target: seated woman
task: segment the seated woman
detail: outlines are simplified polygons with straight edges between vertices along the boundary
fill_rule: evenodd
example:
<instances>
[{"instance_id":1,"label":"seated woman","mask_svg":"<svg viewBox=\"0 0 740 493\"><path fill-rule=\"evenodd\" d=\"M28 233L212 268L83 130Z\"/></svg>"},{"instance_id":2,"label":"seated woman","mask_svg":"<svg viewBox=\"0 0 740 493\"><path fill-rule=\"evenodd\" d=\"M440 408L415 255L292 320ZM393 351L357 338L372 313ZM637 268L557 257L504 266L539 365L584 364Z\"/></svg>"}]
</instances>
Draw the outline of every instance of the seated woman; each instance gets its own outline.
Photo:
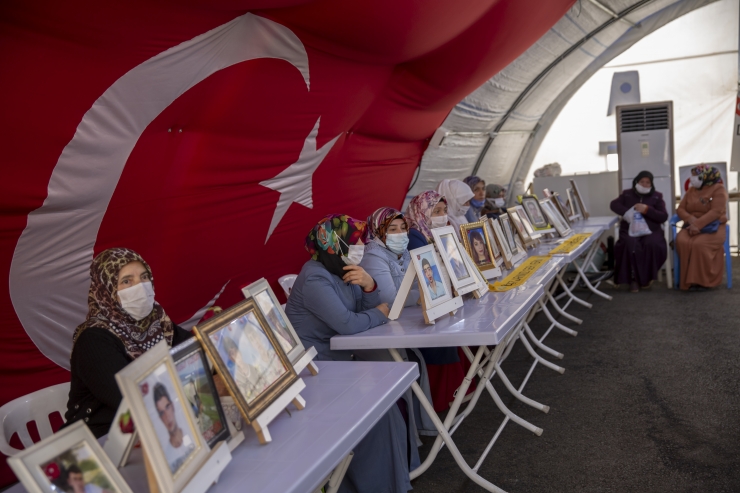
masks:
<instances>
[{"instance_id":1,"label":"seated woman","mask_svg":"<svg viewBox=\"0 0 740 493\"><path fill-rule=\"evenodd\" d=\"M486 182L477 176L472 175L463 179L464 183L469 186L474 195L474 196L470 201L470 207L465 215L468 222L475 222L479 221L482 214L482 210L485 204L486 194Z\"/></svg>"},{"instance_id":2,"label":"seated woman","mask_svg":"<svg viewBox=\"0 0 740 493\"><path fill-rule=\"evenodd\" d=\"M702 164L691 169L690 185L676 212L685 225L676 237L676 249L680 259L680 289L701 289L718 286L721 282L724 268L724 245L726 238L727 206L728 196L718 169L711 166Z\"/></svg>"},{"instance_id":3,"label":"seated woman","mask_svg":"<svg viewBox=\"0 0 740 493\"><path fill-rule=\"evenodd\" d=\"M170 346L176 345L191 337L191 333L175 325L169 318L162 307L154 299L153 278L150 267L137 252L123 248L112 248L97 254L91 265L91 283L88 298L88 317L74 332L71 359L71 380L69 398L65 415L66 425L83 419L95 436L100 437L108 432L122 397L114 375L160 341L165 339Z\"/></svg>"},{"instance_id":4,"label":"seated woman","mask_svg":"<svg viewBox=\"0 0 740 493\"><path fill-rule=\"evenodd\" d=\"M312 258L305 263L293 286L285 311L305 347L315 346L318 360L351 360L351 352L330 349L330 337L339 334L347 335L359 333L386 322L389 311L387 304L381 302L381 294L376 282L359 264L363 256L366 223L344 215L333 214L324 218L312 229L306 239L305 246ZM340 487L341 492L404 492L411 490L407 454L407 429L402 415L397 406L393 406L353 450L355 454Z\"/></svg>"},{"instance_id":5,"label":"seated woman","mask_svg":"<svg viewBox=\"0 0 740 493\"><path fill-rule=\"evenodd\" d=\"M631 292L639 292L640 287L646 288L655 280L667 257L667 247L661 225L666 222L668 216L662 194L656 191L653 184L653 175L647 171L642 171L633 180L632 189L624 190L620 196L611 202L610 209L623 218L620 224L619 239L615 246L615 284L629 284ZM647 235L635 237L629 235L629 228L634 218L635 212L641 214L652 233Z\"/></svg>"},{"instance_id":6,"label":"seated woman","mask_svg":"<svg viewBox=\"0 0 740 493\"><path fill-rule=\"evenodd\" d=\"M490 218L497 218L501 214L507 213L505 206L505 201L506 189L500 185L496 184L490 184L486 186L486 198L485 205L481 213L482 214Z\"/></svg>"},{"instance_id":7,"label":"seated woman","mask_svg":"<svg viewBox=\"0 0 740 493\"><path fill-rule=\"evenodd\" d=\"M437 191L445 198L448 208L448 219L450 224L454 227L459 239L461 239L460 232L460 225L468 223L466 215L470 207L470 200L474 198L473 191L466 184L459 180L449 179L444 179L438 184Z\"/></svg>"},{"instance_id":8,"label":"seated woman","mask_svg":"<svg viewBox=\"0 0 740 493\"><path fill-rule=\"evenodd\" d=\"M360 266L377 281L381 302L392 306L399 288L411 261L411 257L407 248L409 244L408 226L402 213L394 208L383 207L376 210L368 219L370 240L365 246L364 255ZM415 306L419 298L418 290L414 288L409 294L403 306Z\"/></svg>"},{"instance_id":9,"label":"seated woman","mask_svg":"<svg viewBox=\"0 0 740 493\"><path fill-rule=\"evenodd\" d=\"M446 201L442 195L435 191L430 190L423 192L416 196L410 201L405 216L409 223L409 241L408 250L412 250L426 245L432 243L433 237L430 229L449 225L447 213L448 210Z\"/></svg>"}]
</instances>

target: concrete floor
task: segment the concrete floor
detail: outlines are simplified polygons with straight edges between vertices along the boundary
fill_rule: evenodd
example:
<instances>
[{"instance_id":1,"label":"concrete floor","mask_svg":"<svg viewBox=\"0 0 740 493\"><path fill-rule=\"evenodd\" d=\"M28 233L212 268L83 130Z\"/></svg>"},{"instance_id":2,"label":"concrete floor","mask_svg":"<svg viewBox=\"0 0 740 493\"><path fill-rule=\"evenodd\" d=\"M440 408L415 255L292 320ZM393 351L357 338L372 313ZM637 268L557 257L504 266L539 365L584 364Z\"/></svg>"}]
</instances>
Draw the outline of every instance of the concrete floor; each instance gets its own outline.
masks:
<instances>
[{"instance_id":1,"label":"concrete floor","mask_svg":"<svg viewBox=\"0 0 740 493\"><path fill-rule=\"evenodd\" d=\"M555 330L545 342L566 356L558 363L567 369L563 376L538 365L523 394L551 407L550 414L541 413L512 398L495 377L495 387L511 410L545 430L541 438L510 422L481 468L482 476L510 493L567 492L740 492L740 299L736 292L740 287L740 259L734 259L735 290L727 290L725 285L707 292L678 292L659 285L637 294L611 287L604 289L615 297L612 302L580 293L595 305L590 310L574 304L569 311L584 320L575 338ZM455 434L455 441L472 466L504 417L485 392L476 408ZM484 492L459 470L445 447L427 472L412 482L415 493ZM532 360L519 342L502 368L516 386L523 379ZM547 326L543 315L538 315L531 325L536 334L542 334ZM434 439L423 437L422 459Z\"/></svg>"}]
</instances>

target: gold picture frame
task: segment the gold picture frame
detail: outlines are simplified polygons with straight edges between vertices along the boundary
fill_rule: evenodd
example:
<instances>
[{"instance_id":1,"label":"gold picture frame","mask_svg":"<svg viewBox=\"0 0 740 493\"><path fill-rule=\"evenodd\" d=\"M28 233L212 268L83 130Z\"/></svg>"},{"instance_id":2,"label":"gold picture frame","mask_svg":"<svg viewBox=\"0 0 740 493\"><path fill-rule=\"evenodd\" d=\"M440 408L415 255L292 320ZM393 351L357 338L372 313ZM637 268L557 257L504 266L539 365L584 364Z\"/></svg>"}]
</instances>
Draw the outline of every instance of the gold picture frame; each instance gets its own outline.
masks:
<instances>
[{"instance_id":1,"label":"gold picture frame","mask_svg":"<svg viewBox=\"0 0 740 493\"><path fill-rule=\"evenodd\" d=\"M167 343L163 340L117 373L115 377L123 396L129 404L132 416L148 462L161 493L178 493L185 487L206 461L210 452L208 444L202 435L184 392Z\"/></svg>"},{"instance_id":2,"label":"gold picture frame","mask_svg":"<svg viewBox=\"0 0 740 493\"><path fill-rule=\"evenodd\" d=\"M254 299L250 298L243 301L222 312L203 323L194 327L193 331L226 385L227 389L240 411L248 426L298 379L295 369Z\"/></svg>"},{"instance_id":3,"label":"gold picture frame","mask_svg":"<svg viewBox=\"0 0 740 493\"><path fill-rule=\"evenodd\" d=\"M486 221L482 220L476 222L460 225L460 234L463 239L464 246L470 256L473 263L481 272L496 268L496 260L486 226Z\"/></svg>"}]
</instances>

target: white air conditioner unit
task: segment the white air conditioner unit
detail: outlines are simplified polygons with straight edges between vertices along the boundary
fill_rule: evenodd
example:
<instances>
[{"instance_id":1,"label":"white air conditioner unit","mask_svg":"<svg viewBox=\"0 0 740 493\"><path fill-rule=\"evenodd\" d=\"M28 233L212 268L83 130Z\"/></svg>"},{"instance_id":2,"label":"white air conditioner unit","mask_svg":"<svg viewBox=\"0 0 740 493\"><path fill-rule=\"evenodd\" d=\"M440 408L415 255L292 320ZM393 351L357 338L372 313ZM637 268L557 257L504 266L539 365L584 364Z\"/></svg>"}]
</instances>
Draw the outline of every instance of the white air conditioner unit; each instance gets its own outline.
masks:
<instances>
[{"instance_id":1,"label":"white air conditioner unit","mask_svg":"<svg viewBox=\"0 0 740 493\"><path fill-rule=\"evenodd\" d=\"M645 169L654 175L654 186L663 196L670 216L675 209L674 159L673 142L673 124L672 101L617 106L617 144L619 163L619 180L622 190L632 188L632 182L635 176Z\"/></svg>"}]
</instances>

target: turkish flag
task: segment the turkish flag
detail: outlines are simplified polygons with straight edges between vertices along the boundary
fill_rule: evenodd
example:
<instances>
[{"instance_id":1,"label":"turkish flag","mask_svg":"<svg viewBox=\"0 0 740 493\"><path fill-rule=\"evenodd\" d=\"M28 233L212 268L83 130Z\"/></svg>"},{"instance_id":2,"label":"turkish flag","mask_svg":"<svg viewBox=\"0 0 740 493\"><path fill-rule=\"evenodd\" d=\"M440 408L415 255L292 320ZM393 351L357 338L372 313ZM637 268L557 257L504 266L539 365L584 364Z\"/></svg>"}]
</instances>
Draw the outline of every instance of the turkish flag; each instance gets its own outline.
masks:
<instances>
[{"instance_id":1,"label":"turkish flag","mask_svg":"<svg viewBox=\"0 0 740 493\"><path fill-rule=\"evenodd\" d=\"M211 302L226 308L243 298L239 288L263 276L273 283L281 275L298 272L308 257L303 247L304 236L325 213L342 212L363 219L379 206L400 206L429 138L455 104L524 51L564 14L574 0L477 0L463 7L448 1L386 0L371 2L273 0L103 3L85 0L65 2L9 0L0 4L0 91L4 117L0 122L3 156L0 264L9 282L0 284L2 402L68 379L67 367L72 330L85 319L89 263L96 252L119 245L135 249L152 265L157 299L176 323L193 322Z\"/></svg>"}]
</instances>

